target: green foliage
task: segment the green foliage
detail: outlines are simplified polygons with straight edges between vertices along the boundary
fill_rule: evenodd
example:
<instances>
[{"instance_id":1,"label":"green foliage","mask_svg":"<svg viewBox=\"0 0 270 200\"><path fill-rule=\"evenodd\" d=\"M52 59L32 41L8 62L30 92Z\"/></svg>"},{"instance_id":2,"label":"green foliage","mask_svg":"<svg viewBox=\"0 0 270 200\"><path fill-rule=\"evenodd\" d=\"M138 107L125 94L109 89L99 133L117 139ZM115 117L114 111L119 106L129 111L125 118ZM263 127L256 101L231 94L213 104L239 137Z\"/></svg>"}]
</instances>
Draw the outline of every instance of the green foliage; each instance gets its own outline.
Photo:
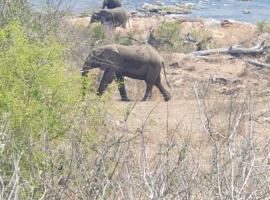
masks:
<instances>
[{"instance_id":1,"label":"green foliage","mask_svg":"<svg viewBox=\"0 0 270 200\"><path fill-rule=\"evenodd\" d=\"M149 39L151 44L157 48L164 50L175 52L180 52L187 53L191 52L195 50L201 50L211 48L215 47L211 40L212 38L210 34L207 30L202 29L198 30L192 30L190 31L190 35L193 39L195 41L187 41L183 38L182 27L181 23L177 21L172 21L174 22L168 22L164 23L155 30L151 34Z\"/></svg>"},{"instance_id":2,"label":"green foliage","mask_svg":"<svg viewBox=\"0 0 270 200\"><path fill-rule=\"evenodd\" d=\"M104 30L102 25L99 23L93 23L92 25L91 23L90 34L89 32L91 40L91 41L96 42L98 41L105 42L106 38L106 34L105 30Z\"/></svg>"},{"instance_id":3,"label":"green foliage","mask_svg":"<svg viewBox=\"0 0 270 200\"><path fill-rule=\"evenodd\" d=\"M215 47L214 46L211 42L212 37L211 36L209 32L207 30L203 29L198 29L200 30L194 30L191 32L191 36L197 41L198 45L200 45L198 50L203 50L211 48Z\"/></svg>"},{"instance_id":4,"label":"green foliage","mask_svg":"<svg viewBox=\"0 0 270 200\"><path fill-rule=\"evenodd\" d=\"M23 23L28 22L31 15L31 1L27 0L1 0L0 3L0 26L12 21L19 21Z\"/></svg>"},{"instance_id":5,"label":"green foliage","mask_svg":"<svg viewBox=\"0 0 270 200\"><path fill-rule=\"evenodd\" d=\"M60 107L59 103L68 103L71 99L66 99L65 90L60 88L65 84L63 66L63 60L61 59L63 48L55 41L49 37L41 43L41 41L34 39L30 41L23 29L16 23L12 23L1 30L0 37L1 37L0 41L2 45L0 56L1 61L0 66L1 70L0 75L0 89L1 87L0 109L1 113L12 112L11 125L12 129L20 129L22 137L24 135L23 130L31 129L34 133L38 135L41 129L39 122L43 121L49 130L53 132L54 126L57 122L46 119L49 121L44 122L44 118L49 115L58 120L60 120L60 118L52 107L56 105ZM44 107L50 108L44 110Z\"/></svg>"},{"instance_id":6,"label":"green foliage","mask_svg":"<svg viewBox=\"0 0 270 200\"><path fill-rule=\"evenodd\" d=\"M0 28L0 137L0 174L4 176L8 181L11 176L12 171L14 167L14 160L18 160L20 164L20 172L21 180L28 183L20 193L20 199L25 199L25 195L28 195L30 191L35 190L34 199L38 199L41 195L43 189L41 185L48 174L54 174L55 166L57 162L54 158L54 146L61 146L71 137L73 142L78 141L90 144L92 140L97 139L96 134L100 127L104 128L103 108L107 101L106 97L100 99L93 93L87 93L83 101L81 97L81 78L79 73L76 74L66 71L64 59L65 47L60 44L56 37L48 35L42 39L30 37L27 30L17 22L12 22ZM92 84L91 78L87 78L86 91L90 91ZM68 152L61 157L61 162L68 163Z\"/></svg>"},{"instance_id":7,"label":"green foliage","mask_svg":"<svg viewBox=\"0 0 270 200\"><path fill-rule=\"evenodd\" d=\"M129 46L133 44L134 44L135 41L131 38L134 38L134 34L131 29L130 31L128 31L126 36L122 36L121 34L116 34L114 40L115 43Z\"/></svg>"},{"instance_id":8,"label":"green foliage","mask_svg":"<svg viewBox=\"0 0 270 200\"><path fill-rule=\"evenodd\" d=\"M158 41L158 43L159 43L165 47L165 49L173 51L175 51L180 48L183 44L182 45L182 40L180 36L181 28L181 23L178 22L178 21L175 21L171 22L162 23L162 25L155 31L154 36Z\"/></svg>"},{"instance_id":9,"label":"green foliage","mask_svg":"<svg viewBox=\"0 0 270 200\"><path fill-rule=\"evenodd\" d=\"M270 22L266 21L260 21L262 22L257 22L257 29L261 32L265 32L270 33Z\"/></svg>"}]
</instances>

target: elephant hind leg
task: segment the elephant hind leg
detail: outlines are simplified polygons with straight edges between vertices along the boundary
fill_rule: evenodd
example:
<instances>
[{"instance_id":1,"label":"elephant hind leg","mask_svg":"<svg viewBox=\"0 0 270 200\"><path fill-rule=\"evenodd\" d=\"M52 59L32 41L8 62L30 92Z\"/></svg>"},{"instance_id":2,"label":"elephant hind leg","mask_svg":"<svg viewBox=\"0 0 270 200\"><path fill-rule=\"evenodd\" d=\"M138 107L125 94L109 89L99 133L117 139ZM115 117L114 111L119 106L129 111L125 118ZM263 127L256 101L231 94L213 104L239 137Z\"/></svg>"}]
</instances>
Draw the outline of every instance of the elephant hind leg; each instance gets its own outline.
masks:
<instances>
[{"instance_id":1,"label":"elephant hind leg","mask_svg":"<svg viewBox=\"0 0 270 200\"><path fill-rule=\"evenodd\" d=\"M171 98L171 96L169 92L163 87L161 83L161 80L160 75L155 83L155 86L157 86L163 96L165 101L169 101Z\"/></svg>"},{"instance_id":2,"label":"elephant hind leg","mask_svg":"<svg viewBox=\"0 0 270 200\"><path fill-rule=\"evenodd\" d=\"M140 101L145 101L149 99L150 99L152 91L153 85L155 84L151 83L147 83L146 91L144 96L142 100Z\"/></svg>"},{"instance_id":3,"label":"elephant hind leg","mask_svg":"<svg viewBox=\"0 0 270 200\"><path fill-rule=\"evenodd\" d=\"M109 69L105 70L105 71L101 80L97 93L97 95L101 96L102 95L109 84L112 83L114 75L114 71L112 69Z\"/></svg>"},{"instance_id":4,"label":"elephant hind leg","mask_svg":"<svg viewBox=\"0 0 270 200\"><path fill-rule=\"evenodd\" d=\"M148 73L145 79L145 81L147 85L145 94L142 100L140 101L145 101L151 98L152 94L152 89L157 79L157 75L151 71L151 72Z\"/></svg>"},{"instance_id":5,"label":"elephant hind leg","mask_svg":"<svg viewBox=\"0 0 270 200\"><path fill-rule=\"evenodd\" d=\"M150 98L152 95L152 90L155 82L157 78L157 76L155 76L155 74L151 72L150 72L148 73L147 74L145 79L146 85L147 83L146 88L146 90L144 96L141 101L145 101L149 99L150 99Z\"/></svg>"}]
</instances>

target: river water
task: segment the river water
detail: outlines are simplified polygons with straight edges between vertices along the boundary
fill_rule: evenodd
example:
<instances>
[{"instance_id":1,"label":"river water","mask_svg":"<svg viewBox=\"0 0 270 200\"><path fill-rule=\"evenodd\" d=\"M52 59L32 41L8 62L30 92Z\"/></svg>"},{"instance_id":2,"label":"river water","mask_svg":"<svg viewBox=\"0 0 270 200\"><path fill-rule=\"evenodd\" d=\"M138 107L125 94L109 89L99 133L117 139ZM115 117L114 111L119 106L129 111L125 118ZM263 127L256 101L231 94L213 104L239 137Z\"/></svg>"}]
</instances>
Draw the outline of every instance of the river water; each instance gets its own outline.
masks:
<instances>
[{"instance_id":1,"label":"river water","mask_svg":"<svg viewBox=\"0 0 270 200\"><path fill-rule=\"evenodd\" d=\"M210 18L219 19L232 19L241 21L245 21L254 23L265 20L270 21L270 0L164 0L165 4L180 3L184 3L191 4L195 6L195 10L192 12L191 16ZM87 10L95 9L101 7L103 0L64 0L62 4L63 7L72 7L72 11L76 13L81 13ZM151 0L122 0L124 6L130 10L134 10L139 7L146 2L151 3ZM32 0L34 7L39 7L46 0ZM244 14L243 10L250 10L251 14Z\"/></svg>"}]
</instances>

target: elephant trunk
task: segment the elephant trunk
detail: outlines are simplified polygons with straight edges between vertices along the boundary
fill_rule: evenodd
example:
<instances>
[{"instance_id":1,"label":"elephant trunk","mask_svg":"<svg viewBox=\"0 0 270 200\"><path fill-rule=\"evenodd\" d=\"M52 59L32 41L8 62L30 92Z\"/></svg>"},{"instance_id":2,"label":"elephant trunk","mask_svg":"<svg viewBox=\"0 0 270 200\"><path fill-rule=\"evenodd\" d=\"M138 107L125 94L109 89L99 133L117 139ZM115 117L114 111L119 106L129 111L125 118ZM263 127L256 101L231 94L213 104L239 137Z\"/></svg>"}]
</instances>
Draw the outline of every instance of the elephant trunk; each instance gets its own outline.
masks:
<instances>
[{"instance_id":1,"label":"elephant trunk","mask_svg":"<svg viewBox=\"0 0 270 200\"><path fill-rule=\"evenodd\" d=\"M90 67L85 63L81 71L83 77L87 76L88 73L90 69L93 69Z\"/></svg>"},{"instance_id":2,"label":"elephant trunk","mask_svg":"<svg viewBox=\"0 0 270 200\"><path fill-rule=\"evenodd\" d=\"M89 71L83 71L82 69L81 74L83 77L87 76L88 72Z\"/></svg>"},{"instance_id":3,"label":"elephant trunk","mask_svg":"<svg viewBox=\"0 0 270 200\"><path fill-rule=\"evenodd\" d=\"M96 12L95 11L91 17L90 21L90 25L91 24L99 21L99 17L100 18L98 13Z\"/></svg>"},{"instance_id":4,"label":"elephant trunk","mask_svg":"<svg viewBox=\"0 0 270 200\"><path fill-rule=\"evenodd\" d=\"M91 16L90 24L95 23L95 19L92 17Z\"/></svg>"}]
</instances>

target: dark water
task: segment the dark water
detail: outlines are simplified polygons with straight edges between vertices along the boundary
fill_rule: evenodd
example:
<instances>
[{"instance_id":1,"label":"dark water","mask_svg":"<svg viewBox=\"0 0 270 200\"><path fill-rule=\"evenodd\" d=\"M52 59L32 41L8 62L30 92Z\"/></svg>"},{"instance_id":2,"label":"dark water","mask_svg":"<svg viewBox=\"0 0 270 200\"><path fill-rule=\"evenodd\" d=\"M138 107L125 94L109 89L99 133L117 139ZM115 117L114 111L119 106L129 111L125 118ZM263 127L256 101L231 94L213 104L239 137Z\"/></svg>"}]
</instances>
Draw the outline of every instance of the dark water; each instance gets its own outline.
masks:
<instances>
[{"instance_id":1,"label":"dark water","mask_svg":"<svg viewBox=\"0 0 270 200\"><path fill-rule=\"evenodd\" d=\"M256 22L265 20L270 21L270 0L250 0L246 1L240 0L164 0L165 4L180 3L185 3L194 5L196 9L192 12L192 16L204 17L218 19L233 19L241 21ZM71 7L73 12L80 13L89 10L95 9L101 7L103 0L64 0L62 6L63 7ZM124 6L131 10L133 10L141 6L145 2L151 3L151 0L122 0ZM40 6L46 0L33 0L33 5L36 7ZM242 10L249 10L252 12L249 14L244 14Z\"/></svg>"}]
</instances>

